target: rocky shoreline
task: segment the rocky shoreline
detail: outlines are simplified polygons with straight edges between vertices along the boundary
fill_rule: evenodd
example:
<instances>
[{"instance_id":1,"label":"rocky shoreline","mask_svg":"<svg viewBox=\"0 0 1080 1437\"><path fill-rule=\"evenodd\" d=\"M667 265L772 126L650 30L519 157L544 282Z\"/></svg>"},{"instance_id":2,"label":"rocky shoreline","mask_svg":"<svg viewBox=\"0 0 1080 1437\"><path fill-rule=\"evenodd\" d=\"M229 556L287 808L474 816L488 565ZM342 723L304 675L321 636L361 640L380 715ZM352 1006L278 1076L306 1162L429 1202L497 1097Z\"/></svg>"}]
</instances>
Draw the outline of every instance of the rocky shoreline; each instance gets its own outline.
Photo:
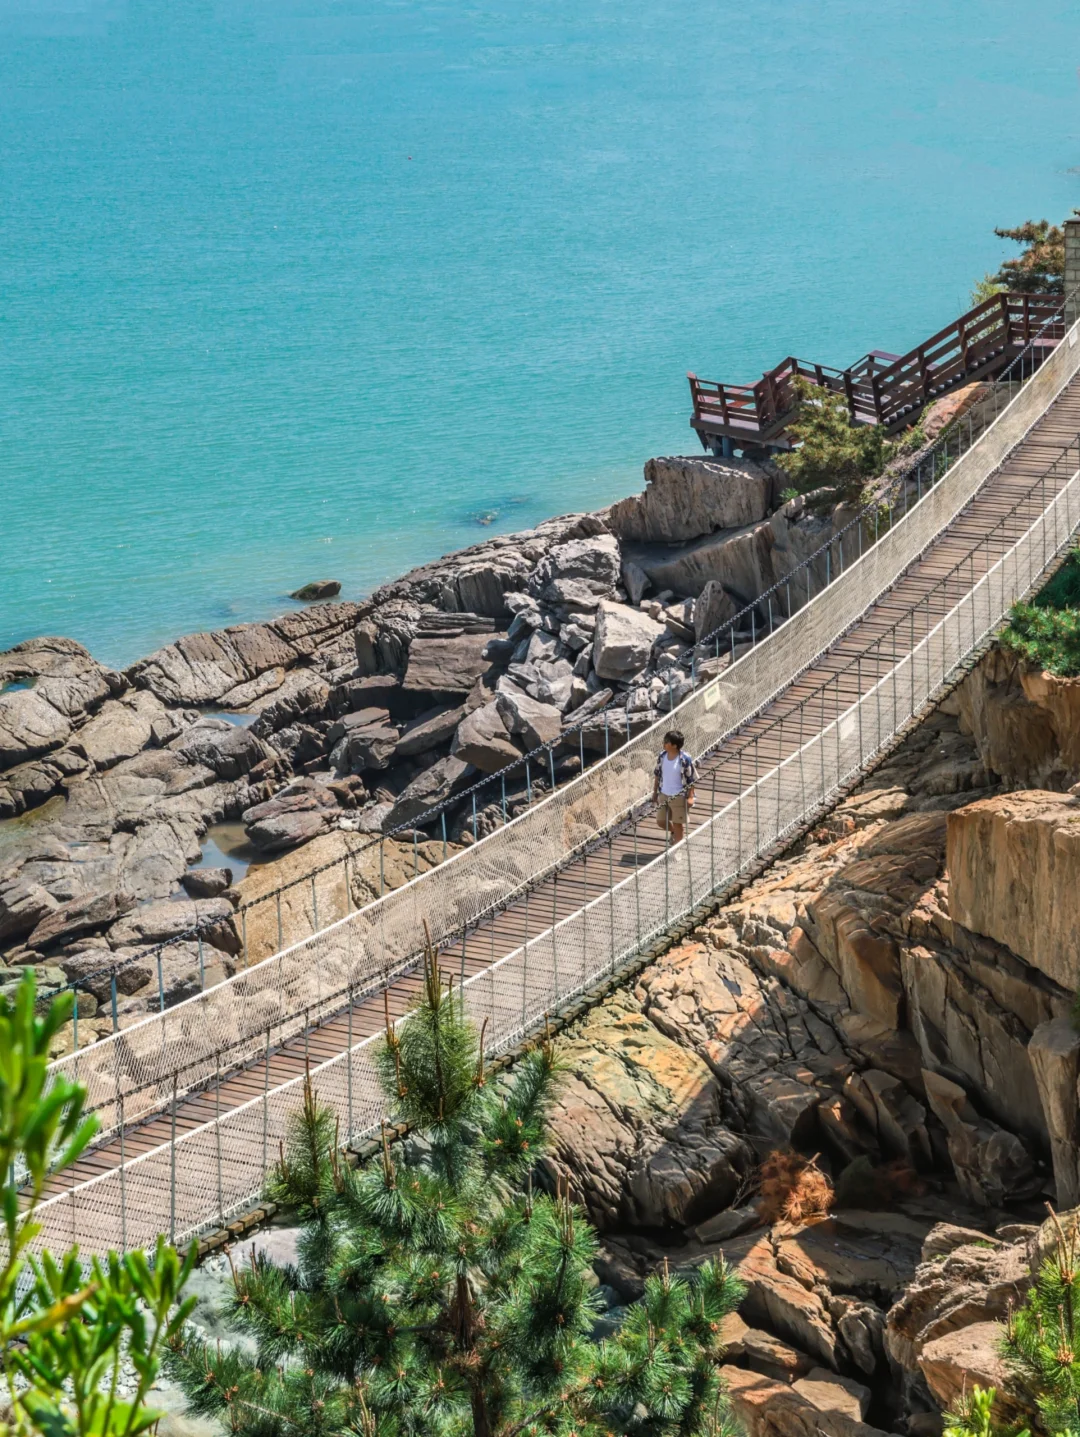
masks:
<instances>
[{"instance_id":1,"label":"rocky shoreline","mask_svg":"<svg viewBox=\"0 0 1080 1437\"><path fill-rule=\"evenodd\" d=\"M33 638L0 656L0 992L34 963L44 994L77 980L81 1034L88 1036L191 993L358 905L483 835L678 704L691 689L701 638L742 614L714 665L719 669L763 628L784 618L783 578L845 529L836 549L856 543L849 510L801 497L783 503L781 471L737 460L673 458L648 461L645 490L597 514L562 516L523 533L495 537L410 572L359 603L319 602L271 621L183 637L119 672L108 670L71 639ZM223 822L240 823L261 861L238 885L229 870L197 867L208 830ZM350 871L287 889L281 905L241 906L295 878L334 868L350 852ZM543 763L525 766L522 756L543 747Z\"/></svg>"}]
</instances>

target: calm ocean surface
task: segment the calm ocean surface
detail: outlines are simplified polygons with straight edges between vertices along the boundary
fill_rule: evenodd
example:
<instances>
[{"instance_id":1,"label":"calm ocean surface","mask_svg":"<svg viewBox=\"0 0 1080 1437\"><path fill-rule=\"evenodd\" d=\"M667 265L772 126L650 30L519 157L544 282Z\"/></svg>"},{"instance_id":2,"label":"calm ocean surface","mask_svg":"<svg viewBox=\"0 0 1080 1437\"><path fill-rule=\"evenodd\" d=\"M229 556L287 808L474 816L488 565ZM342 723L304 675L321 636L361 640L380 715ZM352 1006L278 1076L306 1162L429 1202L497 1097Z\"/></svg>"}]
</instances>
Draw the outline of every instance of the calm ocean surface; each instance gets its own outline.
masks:
<instances>
[{"instance_id":1,"label":"calm ocean surface","mask_svg":"<svg viewBox=\"0 0 1080 1437\"><path fill-rule=\"evenodd\" d=\"M182 633L280 612L286 591L314 578L340 578L348 598L435 554L634 490L650 453L694 452L684 371L747 382L788 353L842 365L872 347L900 350L956 315L976 278L1011 250L991 230L1030 216L1060 219L1080 200L1080 26L1074 6L975 0L741 0L494 0L481 4L359 0L0 0L0 647L41 632L70 634L119 665Z\"/></svg>"}]
</instances>

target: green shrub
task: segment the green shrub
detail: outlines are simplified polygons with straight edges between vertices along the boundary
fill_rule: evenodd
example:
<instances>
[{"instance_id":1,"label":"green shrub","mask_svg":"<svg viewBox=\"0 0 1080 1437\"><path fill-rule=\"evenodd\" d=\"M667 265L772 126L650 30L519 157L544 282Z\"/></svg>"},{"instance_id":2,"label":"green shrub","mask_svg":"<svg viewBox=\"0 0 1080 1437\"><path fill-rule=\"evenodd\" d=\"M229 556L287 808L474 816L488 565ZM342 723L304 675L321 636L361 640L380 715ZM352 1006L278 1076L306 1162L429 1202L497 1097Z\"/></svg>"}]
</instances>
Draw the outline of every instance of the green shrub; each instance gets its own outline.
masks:
<instances>
[{"instance_id":1,"label":"green shrub","mask_svg":"<svg viewBox=\"0 0 1080 1437\"><path fill-rule=\"evenodd\" d=\"M1080 676L1080 548L1074 548L1060 569L1032 601L1017 603L1010 612L1010 621L1002 636L1002 643L1033 666L1065 678Z\"/></svg>"},{"instance_id":2,"label":"green shrub","mask_svg":"<svg viewBox=\"0 0 1080 1437\"><path fill-rule=\"evenodd\" d=\"M835 501L859 502L869 480L881 474L896 449L878 425L855 425L851 423L846 400L842 395L824 390L806 380L795 379L794 388L799 407L786 429L797 447L778 457L777 462L790 478L796 493L807 493L820 489L830 490Z\"/></svg>"}]
</instances>

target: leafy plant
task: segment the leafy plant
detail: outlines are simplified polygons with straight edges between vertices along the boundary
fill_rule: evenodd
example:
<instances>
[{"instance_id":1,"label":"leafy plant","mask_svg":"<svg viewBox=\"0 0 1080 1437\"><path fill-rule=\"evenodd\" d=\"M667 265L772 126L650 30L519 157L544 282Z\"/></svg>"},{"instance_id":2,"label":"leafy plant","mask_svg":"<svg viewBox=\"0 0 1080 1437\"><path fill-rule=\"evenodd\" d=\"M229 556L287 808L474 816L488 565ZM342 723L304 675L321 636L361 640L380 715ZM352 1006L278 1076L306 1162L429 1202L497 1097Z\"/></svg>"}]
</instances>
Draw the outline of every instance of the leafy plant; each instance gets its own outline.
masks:
<instances>
[{"instance_id":1,"label":"leafy plant","mask_svg":"<svg viewBox=\"0 0 1080 1437\"><path fill-rule=\"evenodd\" d=\"M10 1410L0 1431L18 1434L43 1431L49 1437L131 1437L151 1427L163 1414L143 1404L157 1374L162 1345L179 1331L194 1302L180 1303L181 1291L194 1260L194 1249L185 1264L160 1238L151 1264L141 1251L84 1264L74 1249L57 1260L46 1251L35 1259L28 1253L42 1226L34 1219L49 1174L77 1160L96 1131L96 1121L84 1114L84 1090L63 1078L49 1078L49 1045L71 1014L73 994L58 995L43 1015L38 1017L33 969L28 969L12 1000L0 999L0 1159L5 1175L0 1262L0 1353ZM125 1354L137 1376L134 1394L119 1396L121 1364ZM26 1175L21 1194L14 1175L22 1168Z\"/></svg>"},{"instance_id":2,"label":"leafy plant","mask_svg":"<svg viewBox=\"0 0 1080 1437\"><path fill-rule=\"evenodd\" d=\"M861 499L867 481L881 474L896 448L886 437L880 425L852 425L845 397L822 389L799 377L793 381L798 407L795 416L787 425L787 432L796 445L792 450L778 457L777 462L790 477L797 494L826 488L834 499L855 502Z\"/></svg>"},{"instance_id":3,"label":"leafy plant","mask_svg":"<svg viewBox=\"0 0 1080 1437\"><path fill-rule=\"evenodd\" d=\"M655 1276L614 1337L595 1344L594 1233L564 1188L552 1196L533 1191L531 1173L543 1146L560 1070L553 1044L545 1040L518 1063L510 1080L493 1084L485 1074L480 1038L465 1012L461 992L445 984L429 946L422 999L397 1032L389 1026L377 1065L387 1103L412 1124L409 1157L398 1157L384 1138L381 1160L356 1171L340 1161L334 1119L309 1085L270 1188L273 1198L295 1208L303 1223L297 1266L279 1267L260 1257L234 1273L233 1315L258 1344L255 1360L193 1340L176 1340L168 1363L198 1412L224 1418L233 1432L258 1437L355 1432L367 1437L538 1437L539 1433L598 1437L615 1431L651 1437L728 1437L734 1427L717 1373L722 1319L738 1305L743 1288L722 1263L709 1264L692 1277Z\"/></svg>"}]
</instances>

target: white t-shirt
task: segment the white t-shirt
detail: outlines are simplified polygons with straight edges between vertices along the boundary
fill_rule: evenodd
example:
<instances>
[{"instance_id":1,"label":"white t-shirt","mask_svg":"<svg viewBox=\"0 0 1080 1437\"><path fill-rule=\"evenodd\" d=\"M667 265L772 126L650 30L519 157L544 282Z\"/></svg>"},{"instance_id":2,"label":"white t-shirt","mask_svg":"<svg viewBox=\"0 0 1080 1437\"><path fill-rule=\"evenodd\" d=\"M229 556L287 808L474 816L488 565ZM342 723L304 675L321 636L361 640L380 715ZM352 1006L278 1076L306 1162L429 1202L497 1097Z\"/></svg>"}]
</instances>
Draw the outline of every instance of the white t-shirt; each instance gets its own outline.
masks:
<instances>
[{"instance_id":1,"label":"white t-shirt","mask_svg":"<svg viewBox=\"0 0 1080 1437\"><path fill-rule=\"evenodd\" d=\"M668 796L674 796L681 795L683 791L683 778L681 756L671 760L664 752L661 761L661 794Z\"/></svg>"}]
</instances>

